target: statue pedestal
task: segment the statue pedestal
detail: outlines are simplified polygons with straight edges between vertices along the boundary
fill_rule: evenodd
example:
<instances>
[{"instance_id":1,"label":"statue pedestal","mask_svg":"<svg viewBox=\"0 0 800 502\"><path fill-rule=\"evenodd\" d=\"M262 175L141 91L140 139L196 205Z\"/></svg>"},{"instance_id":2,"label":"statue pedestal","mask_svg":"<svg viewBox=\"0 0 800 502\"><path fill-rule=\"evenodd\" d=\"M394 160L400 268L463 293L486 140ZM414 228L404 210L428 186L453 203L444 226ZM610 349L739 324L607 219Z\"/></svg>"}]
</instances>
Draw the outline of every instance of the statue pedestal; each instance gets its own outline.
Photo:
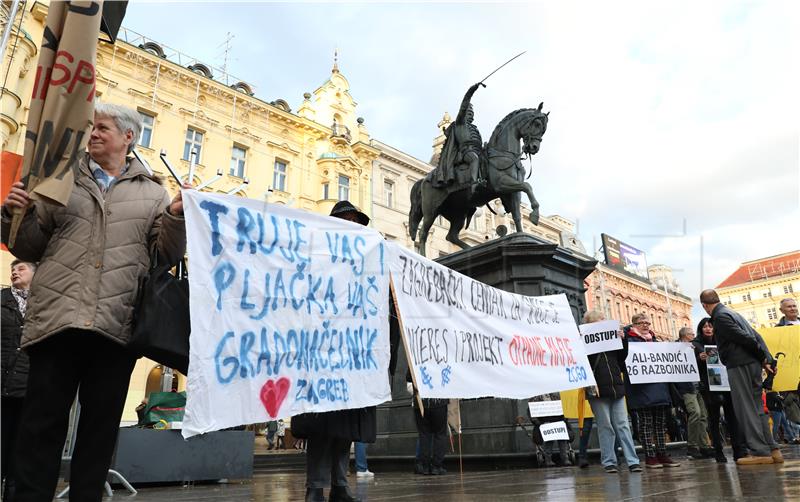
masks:
<instances>
[{"instance_id":1,"label":"statue pedestal","mask_svg":"<svg viewBox=\"0 0 800 502\"><path fill-rule=\"evenodd\" d=\"M440 258L437 262L472 278L502 290L529 296L540 296L565 293L577 323L585 310L584 280L595 268L596 260L528 234L516 233ZM533 452L532 442L516 424L517 416L523 416L530 431L527 415L527 400L483 398L461 401L462 439L462 451L464 455L487 457L505 454L527 455ZM417 435L410 396L406 389L407 360L401 343L399 350L397 368L392 387L393 400L378 407L378 438L376 444L370 447L369 456L414 456Z\"/></svg>"}]
</instances>

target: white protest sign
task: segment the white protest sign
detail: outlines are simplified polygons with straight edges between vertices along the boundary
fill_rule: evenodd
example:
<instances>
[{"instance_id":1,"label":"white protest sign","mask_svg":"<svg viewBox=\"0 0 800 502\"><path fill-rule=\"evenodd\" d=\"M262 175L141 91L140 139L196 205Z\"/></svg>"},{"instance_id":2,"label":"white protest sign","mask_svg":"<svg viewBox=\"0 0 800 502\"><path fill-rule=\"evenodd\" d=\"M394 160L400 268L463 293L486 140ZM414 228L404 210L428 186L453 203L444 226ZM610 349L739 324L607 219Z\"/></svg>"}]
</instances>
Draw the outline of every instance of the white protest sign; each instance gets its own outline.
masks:
<instances>
[{"instance_id":1,"label":"white protest sign","mask_svg":"<svg viewBox=\"0 0 800 502\"><path fill-rule=\"evenodd\" d=\"M707 356L706 362L709 390L713 392L730 392L730 387L728 377L727 368L721 362L718 349L716 345L705 345L705 352Z\"/></svg>"},{"instance_id":2,"label":"white protest sign","mask_svg":"<svg viewBox=\"0 0 800 502\"><path fill-rule=\"evenodd\" d=\"M592 354L610 351L619 350L623 348L622 341L618 334L620 323L616 320L604 320L602 321L580 325L579 328L585 347L587 354Z\"/></svg>"},{"instance_id":3,"label":"white protest sign","mask_svg":"<svg viewBox=\"0 0 800 502\"><path fill-rule=\"evenodd\" d=\"M543 442L561 440L569 440L569 434L565 422L560 421L558 422L540 424L539 429Z\"/></svg>"},{"instance_id":4,"label":"white protest sign","mask_svg":"<svg viewBox=\"0 0 800 502\"><path fill-rule=\"evenodd\" d=\"M265 421L311 411L319 412L376 405L391 399L388 372L390 353L388 327L388 275L383 238L374 230L349 222L250 199L187 190L183 192L188 244L191 315L190 361L187 390L187 404L182 433L186 437L228 427Z\"/></svg>"},{"instance_id":5,"label":"white protest sign","mask_svg":"<svg viewBox=\"0 0 800 502\"><path fill-rule=\"evenodd\" d=\"M556 400L554 401L533 401L529 402L529 411L531 417L544 417L559 416L564 414L561 400Z\"/></svg>"},{"instance_id":6,"label":"white protest sign","mask_svg":"<svg viewBox=\"0 0 800 502\"><path fill-rule=\"evenodd\" d=\"M405 341L420 395L425 398L475 398L488 396L518 399L591 385L595 383L567 298L564 294L540 297L530 297L506 292L476 281L392 243L387 246L395 294Z\"/></svg>"},{"instance_id":7,"label":"white protest sign","mask_svg":"<svg viewBox=\"0 0 800 502\"><path fill-rule=\"evenodd\" d=\"M639 343L629 343L628 355L626 361L627 369L631 384L669 382L696 382L700 380L692 345L688 343L676 342L669 342L647 343L637 342Z\"/></svg>"}]
</instances>

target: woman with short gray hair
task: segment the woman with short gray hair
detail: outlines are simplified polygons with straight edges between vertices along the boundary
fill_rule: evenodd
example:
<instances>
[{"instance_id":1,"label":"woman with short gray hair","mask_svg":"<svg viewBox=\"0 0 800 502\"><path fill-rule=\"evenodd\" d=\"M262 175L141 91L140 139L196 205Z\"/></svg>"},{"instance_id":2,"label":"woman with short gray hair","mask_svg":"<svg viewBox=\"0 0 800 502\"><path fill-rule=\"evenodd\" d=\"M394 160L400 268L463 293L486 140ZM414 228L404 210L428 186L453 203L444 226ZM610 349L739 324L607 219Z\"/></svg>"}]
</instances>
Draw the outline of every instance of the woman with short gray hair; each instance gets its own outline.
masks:
<instances>
[{"instance_id":1,"label":"woman with short gray hair","mask_svg":"<svg viewBox=\"0 0 800 502\"><path fill-rule=\"evenodd\" d=\"M86 155L78 155L71 167L76 179L65 208L30 199L22 183L15 183L3 204L2 241L7 244L12 211L25 213L15 244L8 249L20 260L40 263L27 305L27 316L21 344L30 356L30 369L16 447L16 494L19 500L52 500L56 487L71 405L80 387L81 410L70 468L70 500L100 500L113 453L130 378L137 357L125 347L132 334L132 319L139 287L150 267L151 251L157 248L159 258L173 265L183 256L186 245L181 192L171 200L165 189L137 159L128 157L140 135L140 120L137 111L123 106L97 103Z\"/></svg>"}]
</instances>

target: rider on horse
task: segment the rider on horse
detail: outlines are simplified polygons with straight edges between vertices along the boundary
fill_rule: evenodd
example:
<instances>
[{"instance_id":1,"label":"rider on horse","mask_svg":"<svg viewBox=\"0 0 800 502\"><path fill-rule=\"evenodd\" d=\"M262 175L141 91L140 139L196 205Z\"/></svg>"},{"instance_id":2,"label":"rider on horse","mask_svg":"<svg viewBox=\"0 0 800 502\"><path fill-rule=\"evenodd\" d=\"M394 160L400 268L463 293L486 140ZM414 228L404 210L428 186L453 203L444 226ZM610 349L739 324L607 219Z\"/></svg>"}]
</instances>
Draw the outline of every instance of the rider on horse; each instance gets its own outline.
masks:
<instances>
[{"instance_id":1,"label":"rider on horse","mask_svg":"<svg viewBox=\"0 0 800 502\"><path fill-rule=\"evenodd\" d=\"M474 193L476 185L486 184L480 177L480 161L483 144L479 130L473 123L474 115L473 108L470 100L478 87L486 84L476 83L469 88L462 101L457 118L444 132L446 139L437 167L429 173L428 178L433 186L437 188L446 188L453 191L468 188Z\"/></svg>"}]
</instances>

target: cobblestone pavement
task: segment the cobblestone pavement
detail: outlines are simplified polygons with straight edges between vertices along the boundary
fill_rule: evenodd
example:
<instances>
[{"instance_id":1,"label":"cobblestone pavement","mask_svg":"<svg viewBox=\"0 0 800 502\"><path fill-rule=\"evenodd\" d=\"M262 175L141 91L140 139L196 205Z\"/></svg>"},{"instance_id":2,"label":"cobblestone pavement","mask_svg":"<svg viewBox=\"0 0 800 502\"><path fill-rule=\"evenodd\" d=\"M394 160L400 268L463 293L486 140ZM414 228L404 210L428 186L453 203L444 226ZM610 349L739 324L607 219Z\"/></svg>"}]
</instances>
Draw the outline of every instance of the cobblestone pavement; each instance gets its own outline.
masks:
<instances>
[{"instance_id":1,"label":"cobblestone pavement","mask_svg":"<svg viewBox=\"0 0 800 502\"><path fill-rule=\"evenodd\" d=\"M522 500L585 501L664 500L685 502L699 500L706 502L721 500L787 500L800 501L800 446L783 447L786 463L779 465L739 467L732 463L718 464L711 460L691 461L684 458L679 468L651 470L638 474L628 473L606 474L598 464L587 468L518 469L464 472L463 478L457 471L443 476L420 476L405 472L377 472L373 481L359 482L351 475L351 489L365 501L409 501L424 500L428 502L473 501L481 502ZM303 500L305 474L301 468L283 470L261 470L250 480L178 486L142 487L136 497L130 497L123 489L117 489L113 498L104 500L145 502L158 501L176 502L261 501L277 502Z\"/></svg>"}]
</instances>

